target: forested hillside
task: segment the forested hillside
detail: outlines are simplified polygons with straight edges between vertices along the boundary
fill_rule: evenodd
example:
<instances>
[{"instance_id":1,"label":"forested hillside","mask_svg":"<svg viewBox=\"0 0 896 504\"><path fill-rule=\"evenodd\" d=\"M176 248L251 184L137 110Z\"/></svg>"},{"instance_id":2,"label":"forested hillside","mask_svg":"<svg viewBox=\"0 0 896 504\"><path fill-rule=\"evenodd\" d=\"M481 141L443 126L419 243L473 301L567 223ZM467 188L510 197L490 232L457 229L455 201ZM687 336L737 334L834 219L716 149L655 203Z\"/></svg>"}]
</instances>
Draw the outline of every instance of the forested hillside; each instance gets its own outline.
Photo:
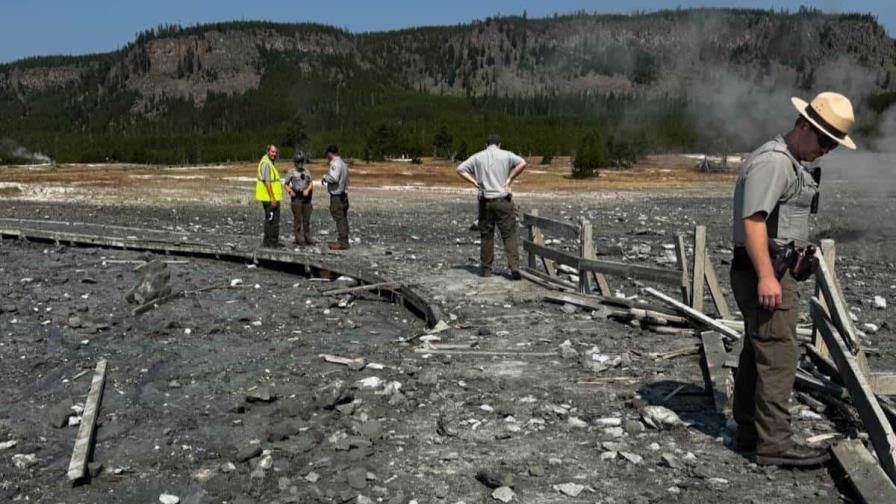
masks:
<instances>
[{"instance_id":1,"label":"forested hillside","mask_svg":"<svg viewBox=\"0 0 896 504\"><path fill-rule=\"evenodd\" d=\"M525 154L569 154L586 134L595 132L621 152L696 150L741 151L786 126L793 114L787 107L790 94L810 95L824 89L836 89L853 97L860 121L860 138L874 136L880 115L893 101L896 47L872 15L829 15L805 8L798 12L716 9L699 9L618 15L574 14L534 20L523 16L491 18L470 24L357 34L322 25L236 22L187 27L165 26L145 32L118 52L74 57L36 57L0 66L0 162L22 161L25 151L40 152L60 162L113 160L130 162L193 163L253 159L271 141L319 154L326 143L339 142L349 156L368 158L464 154L480 147L487 132L499 132L507 145Z\"/></svg>"}]
</instances>

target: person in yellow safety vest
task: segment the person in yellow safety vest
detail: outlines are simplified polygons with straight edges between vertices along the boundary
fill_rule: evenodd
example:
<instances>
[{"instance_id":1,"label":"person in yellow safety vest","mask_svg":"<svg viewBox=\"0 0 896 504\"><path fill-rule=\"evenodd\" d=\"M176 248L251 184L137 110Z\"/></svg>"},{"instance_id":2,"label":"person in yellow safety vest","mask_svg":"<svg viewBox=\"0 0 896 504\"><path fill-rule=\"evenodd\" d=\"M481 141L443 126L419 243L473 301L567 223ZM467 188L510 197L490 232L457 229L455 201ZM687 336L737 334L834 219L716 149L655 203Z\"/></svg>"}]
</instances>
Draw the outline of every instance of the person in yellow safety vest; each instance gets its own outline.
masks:
<instances>
[{"instance_id":1,"label":"person in yellow safety vest","mask_svg":"<svg viewBox=\"0 0 896 504\"><path fill-rule=\"evenodd\" d=\"M262 246L275 248L284 247L279 240L280 203L282 196L282 185L280 181L280 176L275 164L279 152L276 146L272 144L267 147L267 152L258 163L255 194L256 200L261 202L264 210L264 235Z\"/></svg>"}]
</instances>

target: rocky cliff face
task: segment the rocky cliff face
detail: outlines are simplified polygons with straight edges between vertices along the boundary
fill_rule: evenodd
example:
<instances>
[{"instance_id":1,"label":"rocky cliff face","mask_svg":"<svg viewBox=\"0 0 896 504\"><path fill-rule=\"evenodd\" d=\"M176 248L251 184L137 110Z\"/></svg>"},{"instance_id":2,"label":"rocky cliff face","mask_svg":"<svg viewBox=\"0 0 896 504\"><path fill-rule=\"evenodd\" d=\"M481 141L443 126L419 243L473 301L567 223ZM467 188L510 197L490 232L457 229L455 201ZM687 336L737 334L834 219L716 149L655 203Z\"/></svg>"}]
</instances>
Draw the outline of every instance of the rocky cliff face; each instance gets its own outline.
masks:
<instances>
[{"instance_id":1,"label":"rocky cliff face","mask_svg":"<svg viewBox=\"0 0 896 504\"><path fill-rule=\"evenodd\" d=\"M800 87L812 88L820 71L834 60L847 60L871 74L876 85L888 87L896 56L893 41L870 16L830 16L813 13L783 15L760 11L720 10L689 11L671 11L639 16L578 16L537 20L518 18L490 20L472 26L441 30L442 37L435 37L435 30L412 30L382 35L366 42L367 56L400 76L406 85L435 93L460 94L510 94L569 93L593 91L637 91L684 92L691 82L703 81L723 72L753 81L779 79Z\"/></svg>"},{"instance_id":2,"label":"rocky cliff face","mask_svg":"<svg viewBox=\"0 0 896 504\"><path fill-rule=\"evenodd\" d=\"M300 73L324 72L328 55L346 57L355 65L381 73L381 79L404 88L436 94L514 96L556 95L601 92L686 94L694 84L732 79L764 84L808 89L839 79L861 79L862 85L889 90L896 57L894 43L870 15L825 15L815 12L777 14L766 11L718 10L711 9L626 16L579 15L533 20L522 17L489 19L468 25L356 35L330 28L305 25L226 24L170 31L161 36L143 37L119 52L100 56L98 62L86 57L44 65L26 61L0 67L0 90L13 93L20 99L29 92L52 92L93 80L100 91L129 90L138 94L133 111L141 112L145 101L161 97L186 97L201 105L210 93L237 95L258 87L274 55L301 56Z\"/></svg>"}]
</instances>

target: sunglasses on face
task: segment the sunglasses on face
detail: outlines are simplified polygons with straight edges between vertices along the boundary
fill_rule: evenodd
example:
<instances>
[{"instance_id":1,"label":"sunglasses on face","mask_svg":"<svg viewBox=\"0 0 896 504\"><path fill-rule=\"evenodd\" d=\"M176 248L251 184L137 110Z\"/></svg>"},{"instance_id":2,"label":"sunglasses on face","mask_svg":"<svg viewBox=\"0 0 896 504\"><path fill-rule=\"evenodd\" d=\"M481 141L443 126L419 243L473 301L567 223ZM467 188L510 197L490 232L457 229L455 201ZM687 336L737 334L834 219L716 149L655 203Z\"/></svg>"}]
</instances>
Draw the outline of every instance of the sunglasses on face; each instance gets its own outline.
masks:
<instances>
[{"instance_id":1,"label":"sunglasses on face","mask_svg":"<svg viewBox=\"0 0 896 504\"><path fill-rule=\"evenodd\" d=\"M831 138L825 133L818 128L812 125L812 129L816 136L817 141L819 146L829 151L834 149L840 144Z\"/></svg>"}]
</instances>

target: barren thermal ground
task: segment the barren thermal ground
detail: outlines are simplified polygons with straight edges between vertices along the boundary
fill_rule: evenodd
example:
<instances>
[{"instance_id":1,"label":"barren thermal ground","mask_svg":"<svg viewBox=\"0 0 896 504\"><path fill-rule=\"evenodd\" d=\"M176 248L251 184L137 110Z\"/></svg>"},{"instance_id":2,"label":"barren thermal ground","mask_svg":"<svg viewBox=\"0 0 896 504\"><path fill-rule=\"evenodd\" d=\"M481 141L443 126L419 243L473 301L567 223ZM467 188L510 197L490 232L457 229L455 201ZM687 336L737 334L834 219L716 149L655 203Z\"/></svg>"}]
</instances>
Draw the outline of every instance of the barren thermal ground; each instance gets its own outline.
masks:
<instances>
[{"instance_id":1,"label":"barren thermal ground","mask_svg":"<svg viewBox=\"0 0 896 504\"><path fill-rule=\"evenodd\" d=\"M761 467L733 449L731 418L717 412L703 380L698 332L689 328L666 333L607 317L610 308L592 309L546 301L549 289L530 281L510 281L499 245L494 276L479 278L475 194L446 166L353 166L350 211L351 249L339 253L324 248L336 235L323 190L316 190L311 223L315 246L286 251L298 267L251 259L261 240L262 209L251 197L252 166L182 168L65 166L58 168L0 167L0 230L110 237L125 243L209 247L243 256L219 258L80 244L55 239L1 239L0 249L0 501L150 503L170 494L183 503L320 502L458 503L495 502L496 488L509 488L515 502L614 503L683 502L754 503L853 502L856 498L836 464L806 471ZM667 269L679 232L690 245L695 226L706 226L708 253L729 304L736 310L729 282L732 174L700 174L685 157L656 157L628 172L607 172L584 183L567 178L563 166L531 167L514 190L517 209L565 222L591 221L598 259ZM840 156L826 168L819 215L813 221L813 238L836 240L836 272L873 371L896 371L896 352L890 320L895 302L896 191L884 169L889 159ZM66 476L95 367L102 358L108 363L87 485L71 486ZM796 437L844 438L862 427L848 411L801 402L795 395L791 402ZM171 293L186 292L137 315L127 295L144 280L146 263L164 270ZM357 270L373 281L407 286L439 315L436 326L396 296L367 291L328 293L358 286ZM649 285L676 296L675 287L608 274L612 294L649 300L641 290ZM815 283L802 284L802 323L809 323L807 303ZM575 241L561 238L548 244L560 251L578 251ZM281 238L291 244L292 215L282 215ZM331 362L320 355L344 357L352 362ZM319 179L323 165L311 163L310 170Z\"/></svg>"}]
</instances>

